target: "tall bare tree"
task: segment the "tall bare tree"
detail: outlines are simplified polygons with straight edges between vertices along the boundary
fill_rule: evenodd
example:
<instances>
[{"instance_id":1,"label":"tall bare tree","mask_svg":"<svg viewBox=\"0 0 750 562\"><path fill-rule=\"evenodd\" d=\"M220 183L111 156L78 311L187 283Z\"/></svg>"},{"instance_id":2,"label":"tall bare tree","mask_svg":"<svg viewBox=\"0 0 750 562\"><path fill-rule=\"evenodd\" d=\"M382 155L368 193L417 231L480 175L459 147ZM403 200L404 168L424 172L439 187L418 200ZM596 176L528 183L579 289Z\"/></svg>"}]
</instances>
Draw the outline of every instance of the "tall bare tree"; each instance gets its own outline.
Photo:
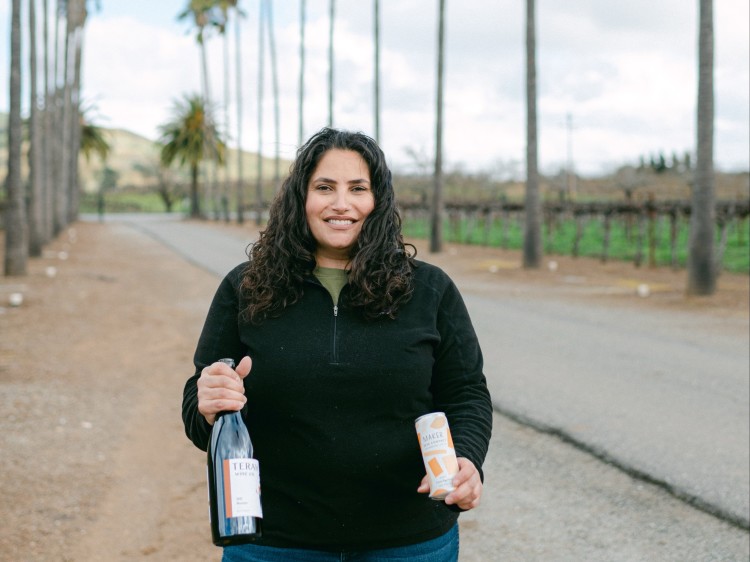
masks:
<instances>
[{"instance_id":1,"label":"tall bare tree","mask_svg":"<svg viewBox=\"0 0 750 562\"><path fill-rule=\"evenodd\" d=\"M236 136L238 160L237 161L236 211L238 224L243 224L244 220L244 188L243 165L242 124L242 59L241 55L242 51L241 40L241 20L243 14L239 7L239 0L234 1L235 40L236 44L235 49L235 58L236 66L235 70L236 80L236 109L237 131Z\"/></svg>"},{"instance_id":2,"label":"tall bare tree","mask_svg":"<svg viewBox=\"0 0 750 562\"><path fill-rule=\"evenodd\" d=\"M54 77L50 75L53 69L50 60L49 1L43 0L43 26L44 64L44 103L42 144L44 168L43 177L43 219L45 228L44 233L44 239L46 243L53 237L54 227L53 213L54 205L54 175L53 171L54 161L53 149L54 123Z\"/></svg>"},{"instance_id":3,"label":"tall bare tree","mask_svg":"<svg viewBox=\"0 0 750 562\"><path fill-rule=\"evenodd\" d=\"M539 191L538 164L537 117L536 104L537 100L536 77L535 1L536 0L526 0L526 94L527 116L527 139L526 154L527 172L525 196L525 219L523 249L523 267L528 268L538 268L541 262L542 254L541 219L541 205Z\"/></svg>"},{"instance_id":4,"label":"tall bare tree","mask_svg":"<svg viewBox=\"0 0 750 562\"><path fill-rule=\"evenodd\" d=\"M281 145L280 138L280 97L278 77L278 69L276 51L273 12L273 1L268 2L266 11L268 31L269 47L272 81L272 89L274 104L274 133L275 137L274 164L274 182L275 190L280 190L281 178L280 149Z\"/></svg>"},{"instance_id":5,"label":"tall bare tree","mask_svg":"<svg viewBox=\"0 0 750 562\"><path fill-rule=\"evenodd\" d=\"M445 0L439 0L438 31L437 83L436 122L434 174L434 185L431 216L430 252L442 252L442 218L444 205L443 198L443 182L444 184L442 157L443 117L444 62L445 36Z\"/></svg>"},{"instance_id":6,"label":"tall bare tree","mask_svg":"<svg viewBox=\"0 0 750 562\"><path fill-rule=\"evenodd\" d=\"M380 142L380 5L379 0L374 0L374 12L373 16L374 22L374 134L376 142Z\"/></svg>"},{"instance_id":7,"label":"tall bare tree","mask_svg":"<svg viewBox=\"0 0 750 562\"><path fill-rule=\"evenodd\" d=\"M79 155L81 143L81 103L83 40L84 28L87 15L86 0L68 0L68 22L70 29L68 54L70 57L69 74L70 87L69 91L70 101L69 113L70 117L69 124L70 130L71 148L68 154L69 180L67 188L68 203L67 210L67 224L77 219L79 207L80 188L79 181Z\"/></svg>"},{"instance_id":8,"label":"tall bare tree","mask_svg":"<svg viewBox=\"0 0 750 562\"><path fill-rule=\"evenodd\" d=\"M223 54L222 58L223 68L223 110L224 114L223 125L224 134L228 136L230 128L230 123L229 110L231 101L230 88L230 63L228 26L229 18L229 10L233 3L228 0L217 0L220 17L217 23L222 39ZM222 216L225 222L230 222L229 201L229 191L230 187L229 172L229 158L225 158L222 165L223 177L223 181L221 184L221 210Z\"/></svg>"},{"instance_id":9,"label":"tall bare tree","mask_svg":"<svg viewBox=\"0 0 750 562\"><path fill-rule=\"evenodd\" d=\"M70 155L72 151L72 96L71 87L72 65L74 61L71 51L73 32L73 23L71 17L71 10L66 0L58 1L58 31L65 25L65 31L58 47L61 51L59 55L58 82L56 94L57 114L56 124L59 135L55 165L57 169L55 181L55 216L54 231L56 235L68 224L69 210Z\"/></svg>"},{"instance_id":10,"label":"tall bare tree","mask_svg":"<svg viewBox=\"0 0 750 562\"><path fill-rule=\"evenodd\" d=\"M4 270L6 276L27 274L28 249L26 211L21 176L21 153L22 137L21 102L21 0L12 0L11 11L11 52L9 90L8 153L8 170L5 185L6 192L5 213L5 247Z\"/></svg>"},{"instance_id":11,"label":"tall bare tree","mask_svg":"<svg viewBox=\"0 0 750 562\"><path fill-rule=\"evenodd\" d=\"M712 295L716 289L717 268L715 262L714 251L715 207L713 149L714 107L713 74L714 59L713 0L699 0L699 70L697 112L697 158L692 195L688 268L688 293L695 295Z\"/></svg>"},{"instance_id":12,"label":"tall bare tree","mask_svg":"<svg viewBox=\"0 0 750 562\"><path fill-rule=\"evenodd\" d=\"M335 0L329 0L329 35L328 62L329 66L328 73L328 126L332 128L334 120L333 114L334 94L334 33L335 11Z\"/></svg>"},{"instance_id":13,"label":"tall bare tree","mask_svg":"<svg viewBox=\"0 0 750 562\"><path fill-rule=\"evenodd\" d=\"M44 201L42 127L38 91L37 41L36 0L29 0L29 27L30 117L29 186L29 207L28 211L29 227L29 255L35 257L41 256L45 241L45 229L43 207Z\"/></svg>"},{"instance_id":14,"label":"tall bare tree","mask_svg":"<svg viewBox=\"0 0 750 562\"><path fill-rule=\"evenodd\" d=\"M299 47L300 63L299 76L298 99L298 145L301 146L304 141L304 87L305 65L305 36L306 14L306 4L305 0L300 0L300 43Z\"/></svg>"},{"instance_id":15,"label":"tall bare tree","mask_svg":"<svg viewBox=\"0 0 750 562\"><path fill-rule=\"evenodd\" d=\"M263 196L263 159L262 155L263 141L263 121L264 79L265 69L264 65L265 57L265 39L264 35L265 25L265 0L260 0L259 5L259 38L258 61L258 92L257 111L258 142L257 163L256 194L256 225L262 224Z\"/></svg>"}]
</instances>

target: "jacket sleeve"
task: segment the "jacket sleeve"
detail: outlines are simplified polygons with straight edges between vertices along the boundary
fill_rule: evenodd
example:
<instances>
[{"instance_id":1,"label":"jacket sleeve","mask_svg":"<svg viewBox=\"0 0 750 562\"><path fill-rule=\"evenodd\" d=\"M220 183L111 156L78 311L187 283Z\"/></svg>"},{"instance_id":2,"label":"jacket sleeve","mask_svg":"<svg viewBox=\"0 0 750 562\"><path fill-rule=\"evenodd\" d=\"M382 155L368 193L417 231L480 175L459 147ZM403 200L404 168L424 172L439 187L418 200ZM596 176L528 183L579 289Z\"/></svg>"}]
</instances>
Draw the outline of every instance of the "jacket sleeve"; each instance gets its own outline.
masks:
<instances>
[{"instance_id":1,"label":"jacket sleeve","mask_svg":"<svg viewBox=\"0 0 750 562\"><path fill-rule=\"evenodd\" d=\"M198 342L194 357L195 372L186 382L183 393L182 414L186 435L201 450L207 450L211 430L211 426L198 410L197 383L203 368L222 358L233 358L237 364L244 354L244 347L240 339L238 318L239 312L239 298L238 287L242 266L238 266L223 279L214 296Z\"/></svg>"},{"instance_id":2,"label":"jacket sleeve","mask_svg":"<svg viewBox=\"0 0 750 562\"><path fill-rule=\"evenodd\" d=\"M464 302L455 284L449 278L439 299L436 322L440 340L436 349L432 380L432 390L435 407L447 415L457 455L471 460L478 470L483 481L484 475L481 467L487 453L492 427L492 404L483 369L483 360L479 343Z\"/></svg>"}]
</instances>

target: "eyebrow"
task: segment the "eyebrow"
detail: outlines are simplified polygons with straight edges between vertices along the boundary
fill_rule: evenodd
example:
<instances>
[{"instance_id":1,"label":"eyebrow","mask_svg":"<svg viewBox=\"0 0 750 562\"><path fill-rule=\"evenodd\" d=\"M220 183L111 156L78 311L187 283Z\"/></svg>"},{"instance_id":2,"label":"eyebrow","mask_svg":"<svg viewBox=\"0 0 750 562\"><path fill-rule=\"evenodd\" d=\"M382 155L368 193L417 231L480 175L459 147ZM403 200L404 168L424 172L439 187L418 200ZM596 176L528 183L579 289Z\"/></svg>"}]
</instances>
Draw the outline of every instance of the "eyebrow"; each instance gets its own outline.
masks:
<instances>
[{"instance_id":1,"label":"eyebrow","mask_svg":"<svg viewBox=\"0 0 750 562\"><path fill-rule=\"evenodd\" d=\"M323 177L313 178L312 182L333 183L337 183L335 179ZM365 183L370 184L370 181L364 178L360 178L356 179L350 180L346 183L351 185Z\"/></svg>"}]
</instances>

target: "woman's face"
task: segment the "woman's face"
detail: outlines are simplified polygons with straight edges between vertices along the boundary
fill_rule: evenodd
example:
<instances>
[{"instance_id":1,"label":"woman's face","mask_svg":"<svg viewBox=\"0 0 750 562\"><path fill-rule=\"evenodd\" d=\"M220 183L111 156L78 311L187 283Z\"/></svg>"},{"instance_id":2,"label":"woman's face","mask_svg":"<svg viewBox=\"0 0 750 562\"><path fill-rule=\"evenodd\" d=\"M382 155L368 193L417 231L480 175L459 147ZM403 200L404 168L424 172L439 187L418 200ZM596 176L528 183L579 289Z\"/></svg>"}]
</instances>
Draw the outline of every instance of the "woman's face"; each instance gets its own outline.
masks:
<instances>
[{"instance_id":1,"label":"woman's face","mask_svg":"<svg viewBox=\"0 0 750 562\"><path fill-rule=\"evenodd\" d=\"M364 220L374 209L375 203L368 166L360 154L352 150L330 149L322 157L309 180L305 208L308 225L316 241L316 261L318 266L344 269L349 260L350 252L357 240Z\"/></svg>"}]
</instances>

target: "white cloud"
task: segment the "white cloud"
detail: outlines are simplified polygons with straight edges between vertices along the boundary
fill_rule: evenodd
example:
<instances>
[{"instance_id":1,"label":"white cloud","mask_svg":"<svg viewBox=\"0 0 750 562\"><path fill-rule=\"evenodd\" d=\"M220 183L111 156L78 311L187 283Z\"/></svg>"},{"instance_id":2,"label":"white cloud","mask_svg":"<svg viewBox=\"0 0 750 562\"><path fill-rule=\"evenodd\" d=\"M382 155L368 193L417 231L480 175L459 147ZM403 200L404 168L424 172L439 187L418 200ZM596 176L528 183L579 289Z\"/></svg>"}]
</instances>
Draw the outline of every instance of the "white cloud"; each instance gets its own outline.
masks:
<instances>
[{"instance_id":1,"label":"white cloud","mask_svg":"<svg viewBox=\"0 0 750 562\"><path fill-rule=\"evenodd\" d=\"M545 170L565 165L568 141L567 114L573 117L572 143L576 169L585 172L599 172L603 166L635 160L648 152L693 150L697 55L697 4L680 0L613 2L571 0L537 6L538 75L540 163ZM489 0L449 1L446 33L445 158L450 163L463 162L473 168L488 168L498 161L523 161L525 144L524 3ZM140 8L104 3L102 14L92 13L87 24L84 63L84 96L97 104L108 125L127 128L154 138L157 126L168 118L173 99L200 89L199 57L194 38L184 32L190 26L173 20L185 3L181 0L160 0L158 12L143 13L144 0ZM381 56L382 145L394 164L411 162L403 147L429 153L434 149L437 4L414 0L382 3ZM750 135L748 51L749 8L746 0L715 1L716 59L716 160L719 167L747 168ZM335 125L373 132L373 39L371 3L337 2L335 33L336 55ZM298 48L298 2L274 3L281 103L281 155L292 158L297 143ZM308 0L308 24L306 28L305 135L310 134L327 123L328 0ZM257 75L257 4L247 5L248 16L243 22L243 148L257 149L258 94ZM263 152L273 154L275 148L270 68L266 63ZM222 46L219 40L208 41L212 95L222 100ZM0 17L8 21L8 0L0 0ZM0 109L7 107L7 87L0 90ZM7 62L7 45L1 44L0 63ZM231 119L236 114L232 90Z\"/></svg>"}]
</instances>

